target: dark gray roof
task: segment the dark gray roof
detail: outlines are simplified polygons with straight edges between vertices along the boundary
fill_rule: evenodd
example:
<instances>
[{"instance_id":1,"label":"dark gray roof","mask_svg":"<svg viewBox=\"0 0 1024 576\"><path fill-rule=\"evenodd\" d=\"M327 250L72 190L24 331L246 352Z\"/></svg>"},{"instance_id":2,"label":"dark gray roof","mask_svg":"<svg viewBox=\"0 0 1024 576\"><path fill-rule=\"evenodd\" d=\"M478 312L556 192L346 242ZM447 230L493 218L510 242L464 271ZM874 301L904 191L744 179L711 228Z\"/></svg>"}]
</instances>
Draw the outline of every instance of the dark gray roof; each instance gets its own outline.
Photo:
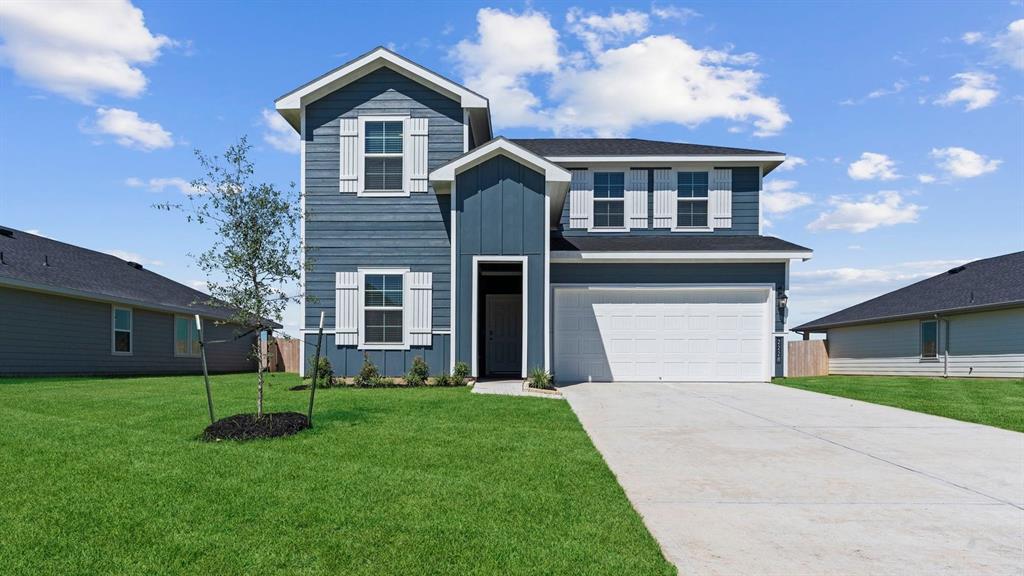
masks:
<instances>
[{"instance_id":1,"label":"dark gray roof","mask_svg":"<svg viewBox=\"0 0 1024 576\"><path fill-rule=\"evenodd\" d=\"M0 284L29 286L68 294L126 303L163 310L198 313L208 317L227 319L231 313L227 308L205 304L212 298L208 295L148 270L136 267L117 257L21 231L0 227L0 251L3 261L0 265ZM9 237L3 230L11 231L14 237Z\"/></svg>"},{"instance_id":2,"label":"dark gray roof","mask_svg":"<svg viewBox=\"0 0 1024 576\"><path fill-rule=\"evenodd\" d=\"M686 236L680 235L664 236L642 235L618 236L574 236L566 237L554 232L551 237L550 251L643 252L672 251L762 251L766 252L789 251L810 251L810 249L775 237L747 235L737 236Z\"/></svg>"},{"instance_id":3,"label":"dark gray roof","mask_svg":"<svg viewBox=\"0 0 1024 576\"><path fill-rule=\"evenodd\" d=\"M794 331L819 331L832 327L903 318L924 317L939 313L1009 306L1020 304L1024 305L1024 251L972 262L875 298L796 327Z\"/></svg>"},{"instance_id":4,"label":"dark gray roof","mask_svg":"<svg viewBox=\"0 0 1024 576\"><path fill-rule=\"evenodd\" d=\"M629 156L652 155L672 156L677 155L780 155L784 153L771 151L649 140L633 138L539 138L537 139L511 139L511 141L542 156Z\"/></svg>"}]
</instances>

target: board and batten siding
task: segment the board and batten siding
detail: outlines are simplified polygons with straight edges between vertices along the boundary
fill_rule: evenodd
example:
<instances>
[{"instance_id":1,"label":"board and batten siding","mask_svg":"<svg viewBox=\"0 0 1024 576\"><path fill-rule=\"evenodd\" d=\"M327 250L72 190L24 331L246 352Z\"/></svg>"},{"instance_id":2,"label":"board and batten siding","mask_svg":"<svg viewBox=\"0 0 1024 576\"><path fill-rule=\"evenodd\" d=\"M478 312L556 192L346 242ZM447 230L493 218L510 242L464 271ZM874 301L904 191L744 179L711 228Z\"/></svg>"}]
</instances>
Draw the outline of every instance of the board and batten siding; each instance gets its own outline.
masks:
<instances>
[{"instance_id":1,"label":"board and batten siding","mask_svg":"<svg viewBox=\"0 0 1024 576\"><path fill-rule=\"evenodd\" d=\"M527 363L529 369L544 366L544 267L545 235L549 231L545 217L545 183L543 175L505 156L497 156L456 176L456 205L457 295L456 360L472 364L472 306L473 256L526 256L528 291L523 297L528 309L528 325L522 336L527 339Z\"/></svg>"},{"instance_id":2,"label":"board and batten siding","mask_svg":"<svg viewBox=\"0 0 1024 576\"><path fill-rule=\"evenodd\" d=\"M602 236L673 235L759 235L760 168L756 167L734 167L729 169L732 173L732 183L731 228L717 228L710 232L690 232L682 231L674 232L666 228L654 228L654 219L656 213L654 187L654 170L648 170L648 207L647 211L648 221L648 228L633 228L627 232L589 232L585 229L570 227L571 195L564 204L560 219L560 228L564 236L583 236L591 234L598 234ZM618 168L605 170L599 167L590 167L590 171L619 171L630 172ZM580 169L586 167L576 164L566 168ZM674 170L685 170L685 167L675 167Z\"/></svg>"},{"instance_id":3,"label":"board and batten siding","mask_svg":"<svg viewBox=\"0 0 1024 576\"><path fill-rule=\"evenodd\" d=\"M450 330L450 201L447 195L437 196L432 188L403 197L369 197L340 192L340 119L379 115L404 115L428 120L428 172L463 154L464 142L463 110L457 102L387 68L381 68L306 106L305 217L305 241L309 249L305 291L314 299L305 305L305 329L316 329L321 311L325 312L326 326L333 330L335 310L335 273L365 267L393 267L432 273L432 322L434 331ZM449 370L447 356L434 353L447 345L447 335L433 334L433 348L377 352L379 366L388 366L388 375L403 374L414 355L439 358L430 367L436 371ZM325 355L336 364L335 372L352 374L353 361L363 359L360 351L335 348L332 339ZM306 335L307 342L312 342L316 335Z\"/></svg>"},{"instance_id":4,"label":"board and batten siding","mask_svg":"<svg viewBox=\"0 0 1024 576\"><path fill-rule=\"evenodd\" d=\"M829 329L829 373L844 375L891 375L973 377L1024 377L1024 308L1010 309L945 316L939 330L939 358L923 360L920 356L920 320L907 320ZM948 368L943 357L947 336L948 321Z\"/></svg>"},{"instance_id":5,"label":"board and batten siding","mask_svg":"<svg viewBox=\"0 0 1024 576\"><path fill-rule=\"evenodd\" d=\"M0 347L0 376L21 375L116 375L201 374L201 361L199 357L179 357L174 355L174 314L128 306L133 309L133 353L129 355L112 355L112 303L0 287L0 329L4 335L4 345ZM234 372L255 370L255 363L250 356L256 335L248 335L237 340L234 327L226 325L218 326L208 318L204 323L207 340L231 340L208 347L208 364L210 372Z\"/></svg>"}]
</instances>

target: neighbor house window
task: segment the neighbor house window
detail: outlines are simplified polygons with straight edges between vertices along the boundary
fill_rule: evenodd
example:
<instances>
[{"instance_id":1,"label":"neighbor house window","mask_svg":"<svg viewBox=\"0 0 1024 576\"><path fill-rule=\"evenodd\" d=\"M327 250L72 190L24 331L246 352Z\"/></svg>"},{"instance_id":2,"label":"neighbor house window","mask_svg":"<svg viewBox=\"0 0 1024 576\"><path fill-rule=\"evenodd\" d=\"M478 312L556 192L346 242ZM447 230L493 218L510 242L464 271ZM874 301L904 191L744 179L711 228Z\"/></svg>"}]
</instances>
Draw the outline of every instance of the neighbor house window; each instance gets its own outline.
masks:
<instances>
[{"instance_id":1,"label":"neighbor house window","mask_svg":"<svg viewBox=\"0 0 1024 576\"><path fill-rule=\"evenodd\" d=\"M402 344L404 339L403 332L403 274L365 274L364 279L364 344Z\"/></svg>"},{"instance_id":2,"label":"neighbor house window","mask_svg":"<svg viewBox=\"0 0 1024 576\"><path fill-rule=\"evenodd\" d=\"M597 228L624 228L624 172L595 172L594 177L594 203L593 226Z\"/></svg>"},{"instance_id":3,"label":"neighbor house window","mask_svg":"<svg viewBox=\"0 0 1024 576\"><path fill-rule=\"evenodd\" d=\"M179 316L175 316L174 341L174 352L175 356L196 356L200 355L200 342L199 331L195 323L194 318Z\"/></svg>"},{"instance_id":4,"label":"neighbor house window","mask_svg":"<svg viewBox=\"0 0 1024 576\"><path fill-rule=\"evenodd\" d=\"M402 192L404 184L403 177L403 120L389 120L387 121L366 121L364 127L364 187L366 192Z\"/></svg>"},{"instance_id":5,"label":"neighbor house window","mask_svg":"<svg viewBox=\"0 0 1024 576\"><path fill-rule=\"evenodd\" d=\"M677 219L676 226L683 228L706 228L708 224L708 172L678 172L677 177Z\"/></svg>"},{"instance_id":6,"label":"neighbor house window","mask_svg":"<svg viewBox=\"0 0 1024 576\"><path fill-rule=\"evenodd\" d=\"M113 307L112 312L112 352L115 354L131 354L133 351L133 339L132 335L133 327L133 310L129 308Z\"/></svg>"},{"instance_id":7,"label":"neighbor house window","mask_svg":"<svg viewBox=\"0 0 1024 576\"><path fill-rule=\"evenodd\" d=\"M937 358L938 346L938 324L936 320L929 320L921 322L921 358Z\"/></svg>"}]
</instances>

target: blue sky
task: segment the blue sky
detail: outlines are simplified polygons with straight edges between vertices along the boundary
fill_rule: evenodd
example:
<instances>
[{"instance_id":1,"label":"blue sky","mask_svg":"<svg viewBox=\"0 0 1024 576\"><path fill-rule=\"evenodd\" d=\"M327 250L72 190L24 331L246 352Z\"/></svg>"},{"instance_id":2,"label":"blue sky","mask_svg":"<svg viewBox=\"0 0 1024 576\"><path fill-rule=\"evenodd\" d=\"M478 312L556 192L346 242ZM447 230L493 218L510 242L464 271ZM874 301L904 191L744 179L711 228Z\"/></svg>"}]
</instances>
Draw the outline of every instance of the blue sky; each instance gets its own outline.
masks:
<instances>
[{"instance_id":1,"label":"blue sky","mask_svg":"<svg viewBox=\"0 0 1024 576\"><path fill-rule=\"evenodd\" d=\"M241 135L249 135L260 177L282 185L298 180L297 143L270 111L277 96L381 44L490 96L498 132L511 136L620 135L784 151L795 160L766 179L767 233L814 248L813 261L792 264L791 326L951 267L958 261L1024 250L1024 9L1018 1L960 3L499 3L373 3L331 4L116 2L38 7L11 1L0 6L0 174L0 223L139 260L161 274L199 287L204 279L187 254L203 250L210 238L204 230L150 207L153 203L184 198L186 182L199 174L192 149L219 152ZM293 329L298 316L292 310L285 321Z\"/></svg>"}]
</instances>

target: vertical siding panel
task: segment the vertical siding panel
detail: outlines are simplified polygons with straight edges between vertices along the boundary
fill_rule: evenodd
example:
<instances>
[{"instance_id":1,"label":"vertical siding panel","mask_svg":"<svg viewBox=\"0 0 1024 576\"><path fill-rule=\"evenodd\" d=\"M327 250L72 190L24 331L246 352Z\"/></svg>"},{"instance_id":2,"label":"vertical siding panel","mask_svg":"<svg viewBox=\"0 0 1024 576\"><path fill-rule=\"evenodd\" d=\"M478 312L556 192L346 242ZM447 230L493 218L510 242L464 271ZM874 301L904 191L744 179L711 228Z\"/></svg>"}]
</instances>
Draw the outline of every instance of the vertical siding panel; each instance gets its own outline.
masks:
<instances>
[{"instance_id":1,"label":"vertical siding panel","mask_svg":"<svg viewBox=\"0 0 1024 576\"><path fill-rule=\"evenodd\" d=\"M522 166L508 158L500 157L499 165L501 170L500 191L501 204L499 217L501 221L500 232L501 245L500 254L514 255L523 253L524 201L525 189L522 182Z\"/></svg>"}]
</instances>

